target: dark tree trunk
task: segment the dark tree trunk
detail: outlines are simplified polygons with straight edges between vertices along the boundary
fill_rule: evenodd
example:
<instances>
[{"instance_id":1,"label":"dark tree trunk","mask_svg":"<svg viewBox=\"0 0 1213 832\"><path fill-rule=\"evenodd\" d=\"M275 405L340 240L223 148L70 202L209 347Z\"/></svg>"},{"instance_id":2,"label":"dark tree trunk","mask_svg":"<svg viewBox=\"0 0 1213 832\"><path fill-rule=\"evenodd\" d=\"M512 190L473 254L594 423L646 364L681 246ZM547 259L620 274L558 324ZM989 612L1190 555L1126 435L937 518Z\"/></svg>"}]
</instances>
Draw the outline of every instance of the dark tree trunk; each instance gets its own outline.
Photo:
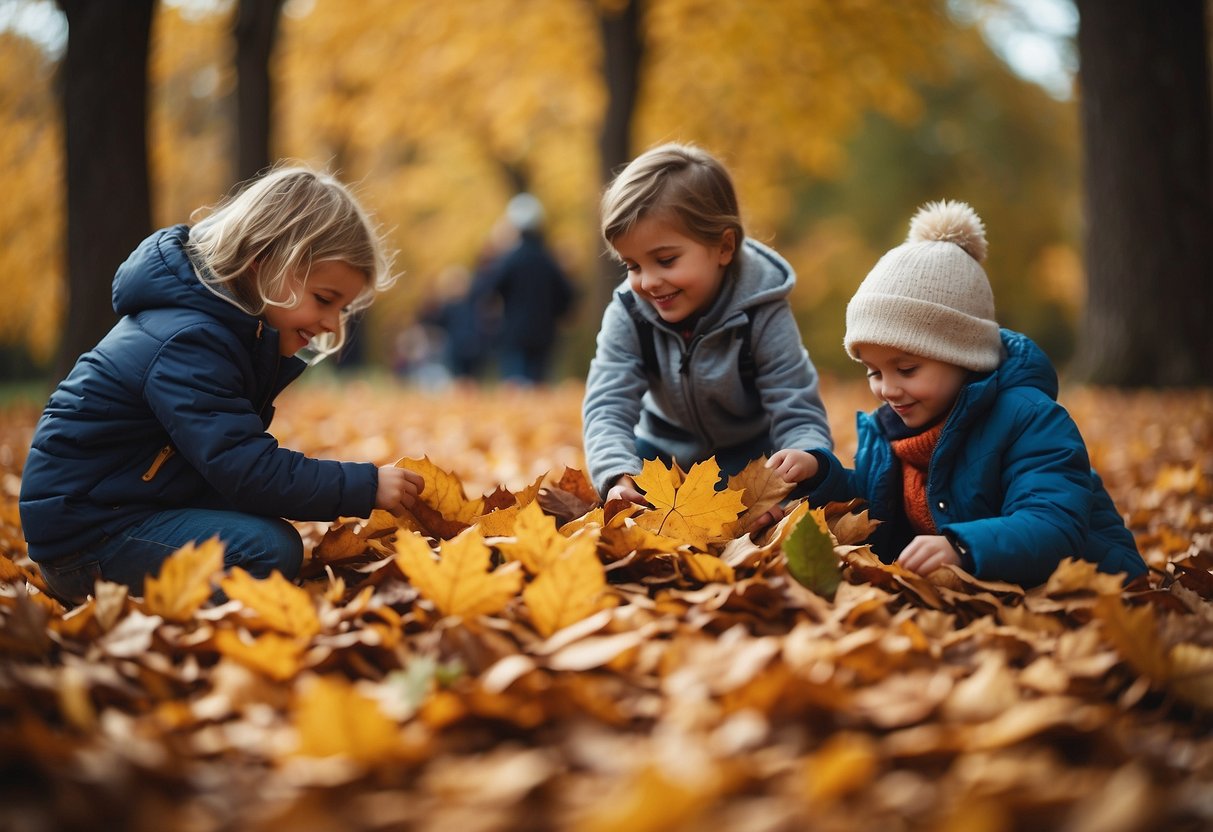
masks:
<instances>
[{"instance_id":1,"label":"dark tree trunk","mask_svg":"<svg viewBox=\"0 0 1213 832\"><path fill-rule=\"evenodd\" d=\"M641 29L642 0L628 0L619 12L600 11L600 27L603 49L603 74L608 94L607 107L599 139L601 176L604 186L632 157L631 132L639 85L639 75L643 52ZM596 313L605 308L612 289L619 279L620 269L606 258L601 258L600 274L594 299Z\"/></svg>"},{"instance_id":2,"label":"dark tree trunk","mask_svg":"<svg viewBox=\"0 0 1213 832\"><path fill-rule=\"evenodd\" d=\"M237 84L237 179L241 181L251 178L271 165L271 125L273 101L273 90L270 73L270 61L277 34L279 15L284 0L239 0L235 27Z\"/></svg>"},{"instance_id":3,"label":"dark tree trunk","mask_svg":"<svg viewBox=\"0 0 1213 832\"><path fill-rule=\"evenodd\" d=\"M1077 0L1080 13L1079 44L1087 220L1086 260L1088 298L1079 350L1073 369L1079 377L1096 383L1126 386L1202 385L1213 382L1213 149L1210 122L1211 103L1204 0Z\"/></svg>"},{"instance_id":4,"label":"dark tree trunk","mask_svg":"<svg viewBox=\"0 0 1213 832\"><path fill-rule=\"evenodd\" d=\"M111 286L115 269L150 231L150 197L146 132L147 62L154 0L58 0L68 20L68 44L62 67L62 94L67 182L67 231L68 313L55 365L56 378L63 378L81 353L93 347L115 320L111 302Z\"/></svg>"}]
</instances>

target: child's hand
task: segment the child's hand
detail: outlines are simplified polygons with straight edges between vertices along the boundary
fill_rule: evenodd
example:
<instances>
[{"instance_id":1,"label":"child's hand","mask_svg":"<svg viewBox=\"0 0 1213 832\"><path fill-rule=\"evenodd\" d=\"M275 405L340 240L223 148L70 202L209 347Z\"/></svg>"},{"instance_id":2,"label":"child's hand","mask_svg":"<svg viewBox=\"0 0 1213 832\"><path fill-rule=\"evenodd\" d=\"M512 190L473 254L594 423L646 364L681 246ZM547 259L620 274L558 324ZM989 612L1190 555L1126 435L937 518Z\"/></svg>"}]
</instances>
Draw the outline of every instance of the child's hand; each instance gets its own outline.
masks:
<instances>
[{"instance_id":1,"label":"child's hand","mask_svg":"<svg viewBox=\"0 0 1213 832\"><path fill-rule=\"evenodd\" d=\"M607 493L605 502L620 499L642 506L650 507L644 496L638 489L631 476L625 475L620 477Z\"/></svg>"},{"instance_id":2,"label":"child's hand","mask_svg":"<svg viewBox=\"0 0 1213 832\"><path fill-rule=\"evenodd\" d=\"M786 513L781 505L777 504L769 509L762 515L749 524L748 532L752 534L757 532L772 524L782 520Z\"/></svg>"},{"instance_id":3,"label":"child's hand","mask_svg":"<svg viewBox=\"0 0 1213 832\"><path fill-rule=\"evenodd\" d=\"M899 556L896 563L901 566L920 575L927 575L941 567L950 564L957 566L962 566L961 557L946 537L939 535L921 535L915 537Z\"/></svg>"},{"instance_id":4,"label":"child's hand","mask_svg":"<svg viewBox=\"0 0 1213 832\"><path fill-rule=\"evenodd\" d=\"M783 449L772 455L766 463L766 468L775 470L786 483L798 483L811 478L817 474L819 466L819 461L813 454L799 449Z\"/></svg>"},{"instance_id":5,"label":"child's hand","mask_svg":"<svg viewBox=\"0 0 1213 832\"><path fill-rule=\"evenodd\" d=\"M424 479L418 474L410 470L391 466L379 467L375 508L386 510L394 514L399 514L403 511L412 508L424 486Z\"/></svg>"}]
</instances>

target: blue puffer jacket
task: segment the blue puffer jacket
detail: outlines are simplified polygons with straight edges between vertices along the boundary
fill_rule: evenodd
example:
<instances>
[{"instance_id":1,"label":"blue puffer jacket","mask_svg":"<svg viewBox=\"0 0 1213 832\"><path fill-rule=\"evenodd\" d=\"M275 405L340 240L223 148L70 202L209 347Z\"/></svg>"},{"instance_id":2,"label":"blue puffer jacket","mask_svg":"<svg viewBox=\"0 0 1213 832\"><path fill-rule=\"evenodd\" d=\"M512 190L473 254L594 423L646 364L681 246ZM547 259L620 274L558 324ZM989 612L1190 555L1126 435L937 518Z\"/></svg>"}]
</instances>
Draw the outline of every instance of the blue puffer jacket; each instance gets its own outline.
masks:
<instances>
[{"instance_id":1,"label":"blue puffer jacket","mask_svg":"<svg viewBox=\"0 0 1213 832\"><path fill-rule=\"evenodd\" d=\"M301 520L331 520L341 516L367 516L372 511L379 477L375 464L315 460L281 447L268 431L276 395L304 370L304 361L279 356L278 332L201 284L184 248L189 229L182 225L158 231L142 243L118 270L113 285L113 308L123 317L94 349L84 354L51 397L39 421L22 476L20 513L31 559L45 563L87 547L158 511L186 507L217 508Z\"/></svg>"},{"instance_id":2,"label":"blue puffer jacket","mask_svg":"<svg viewBox=\"0 0 1213 832\"><path fill-rule=\"evenodd\" d=\"M1026 336L1003 329L1002 340L1006 357L999 368L966 384L944 428L929 467L927 495L935 527L958 543L967 566L978 578L1009 581L1030 587L1045 581L1064 557L1078 557L1097 563L1100 571L1136 576L1147 571L1133 539L1097 474L1091 469L1085 444L1072 418L1057 401L1057 375L1044 353ZM869 502L870 517L883 521L870 542L885 562L893 561L914 535L903 512L900 468L877 412L857 415L858 439L855 471L848 470L831 454L818 452L828 462L809 498L813 505L862 497Z\"/></svg>"}]
</instances>

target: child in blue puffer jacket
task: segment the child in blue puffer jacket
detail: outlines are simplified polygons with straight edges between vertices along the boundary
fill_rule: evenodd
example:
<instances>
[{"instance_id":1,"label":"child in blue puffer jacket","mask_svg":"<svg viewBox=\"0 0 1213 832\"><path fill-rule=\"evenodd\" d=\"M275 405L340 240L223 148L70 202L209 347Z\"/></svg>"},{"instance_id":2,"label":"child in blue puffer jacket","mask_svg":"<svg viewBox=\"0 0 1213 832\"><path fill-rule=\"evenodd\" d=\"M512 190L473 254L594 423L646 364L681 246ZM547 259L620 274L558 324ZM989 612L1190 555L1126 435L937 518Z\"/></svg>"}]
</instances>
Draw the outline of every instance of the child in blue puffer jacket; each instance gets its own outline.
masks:
<instances>
[{"instance_id":1,"label":"child in blue puffer jacket","mask_svg":"<svg viewBox=\"0 0 1213 832\"><path fill-rule=\"evenodd\" d=\"M845 348L851 357L865 365L872 392L885 403L871 414L859 414L855 470L848 470L825 448L812 452L819 467L810 483L813 504L865 497L872 518L882 521L871 540L875 553L922 575L952 563L981 578L1033 585L1044 582L1063 558L1076 557L1097 563L1099 570L1132 578L1147 571L1133 538L1096 473L1091 469L1085 444L1072 418L1057 401L1057 373L1041 350L1028 337L997 326L991 288L981 264L987 251L984 224L967 204L944 201L925 205L912 219L908 241L885 254L871 271L847 306Z\"/></svg>"},{"instance_id":2,"label":"child in blue puffer jacket","mask_svg":"<svg viewBox=\"0 0 1213 832\"><path fill-rule=\"evenodd\" d=\"M254 181L191 228L182 224L158 231L138 246L114 276L113 304L121 319L94 349L84 354L51 396L36 429L23 473L19 508L29 552L53 593L70 604L87 597L98 578L127 585L141 595L144 583L178 547L217 535L225 545L225 568L240 566L256 578L277 571L292 579L300 568L304 550L299 534L286 519L330 521L342 516L366 517L376 508L396 512L411 507L424 484L418 473L391 466L314 459L282 447L268 432L275 398L307 365L294 355L307 345L321 357L340 348L350 314L365 307L394 281L383 245L365 212L347 188L331 176L301 167L281 167Z\"/></svg>"}]
</instances>

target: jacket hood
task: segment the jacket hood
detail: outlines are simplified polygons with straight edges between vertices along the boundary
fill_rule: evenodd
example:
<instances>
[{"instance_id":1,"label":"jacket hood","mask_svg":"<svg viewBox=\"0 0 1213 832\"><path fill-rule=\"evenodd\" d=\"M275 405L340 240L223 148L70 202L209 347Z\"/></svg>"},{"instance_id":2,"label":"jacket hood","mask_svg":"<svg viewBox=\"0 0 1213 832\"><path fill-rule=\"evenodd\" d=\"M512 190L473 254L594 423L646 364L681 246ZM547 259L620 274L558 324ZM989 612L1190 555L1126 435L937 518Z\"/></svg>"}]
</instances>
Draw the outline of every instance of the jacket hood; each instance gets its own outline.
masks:
<instances>
[{"instance_id":1,"label":"jacket hood","mask_svg":"<svg viewBox=\"0 0 1213 832\"><path fill-rule=\"evenodd\" d=\"M775 251L762 243L746 238L739 251L735 266L727 272L721 292L701 317L696 331L715 328L745 310L788 297L795 283L795 274L789 263ZM638 303L637 307L641 314L658 326L668 327L650 303ZM631 291L629 282L624 280L617 291Z\"/></svg>"},{"instance_id":2,"label":"jacket hood","mask_svg":"<svg viewBox=\"0 0 1213 832\"><path fill-rule=\"evenodd\" d=\"M156 308L187 308L200 311L220 320L238 332L257 326L258 317L240 308L234 301L221 296L221 290L214 290L203 284L194 265L187 255L189 228L183 224L159 230L144 240L117 270L112 287L113 309L120 315L131 315Z\"/></svg>"},{"instance_id":3,"label":"jacket hood","mask_svg":"<svg viewBox=\"0 0 1213 832\"><path fill-rule=\"evenodd\" d=\"M1044 352L1028 336L1003 328L1000 333L1005 356L1000 366L994 372L999 387L1004 390L1014 387L1029 387L1038 389L1056 401L1059 391L1059 384L1056 370Z\"/></svg>"}]
</instances>

